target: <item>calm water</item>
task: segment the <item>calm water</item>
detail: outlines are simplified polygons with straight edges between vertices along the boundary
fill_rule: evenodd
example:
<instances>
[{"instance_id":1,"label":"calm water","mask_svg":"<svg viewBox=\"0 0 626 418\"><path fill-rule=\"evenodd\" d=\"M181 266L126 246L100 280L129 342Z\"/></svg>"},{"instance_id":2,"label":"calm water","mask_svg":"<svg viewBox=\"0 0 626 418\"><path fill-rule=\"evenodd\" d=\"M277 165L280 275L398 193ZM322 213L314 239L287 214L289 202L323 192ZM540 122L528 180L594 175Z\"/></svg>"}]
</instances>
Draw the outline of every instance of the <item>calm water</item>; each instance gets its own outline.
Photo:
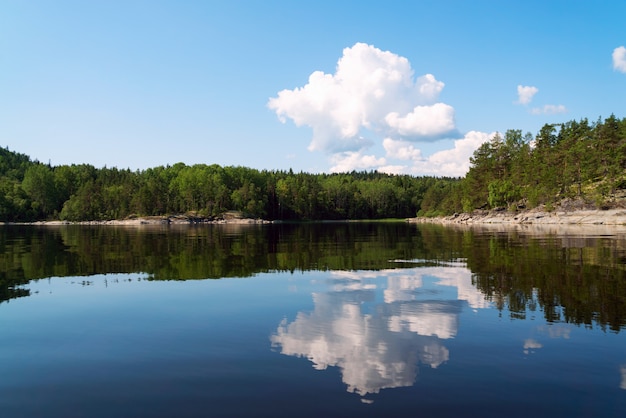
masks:
<instances>
[{"instance_id":1,"label":"calm water","mask_svg":"<svg viewBox=\"0 0 626 418\"><path fill-rule=\"evenodd\" d=\"M0 227L0 416L5 417L108 417L339 416L626 417L626 230L593 228L551 229L453 229L438 225L370 224L162 227Z\"/></svg>"}]
</instances>

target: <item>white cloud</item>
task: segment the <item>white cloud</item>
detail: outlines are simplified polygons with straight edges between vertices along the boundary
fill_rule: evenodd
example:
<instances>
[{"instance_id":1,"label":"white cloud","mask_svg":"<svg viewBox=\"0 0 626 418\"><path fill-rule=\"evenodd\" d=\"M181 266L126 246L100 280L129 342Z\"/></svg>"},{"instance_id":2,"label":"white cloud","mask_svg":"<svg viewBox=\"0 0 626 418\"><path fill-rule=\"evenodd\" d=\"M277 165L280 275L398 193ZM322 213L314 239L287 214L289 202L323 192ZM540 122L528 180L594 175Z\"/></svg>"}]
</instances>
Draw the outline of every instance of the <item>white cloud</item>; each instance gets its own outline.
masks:
<instances>
[{"instance_id":1,"label":"white cloud","mask_svg":"<svg viewBox=\"0 0 626 418\"><path fill-rule=\"evenodd\" d=\"M377 171L388 174L393 175L398 175L407 174L409 168L405 165L385 165L383 166L378 167Z\"/></svg>"},{"instance_id":2,"label":"white cloud","mask_svg":"<svg viewBox=\"0 0 626 418\"><path fill-rule=\"evenodd\" d=\"M328 153L332 172L375 170L392 174L451 176L463 176L469 169L469 160L475 150L488 138L489 134L471 131L462 138L455 126L455 111L453 107L437 100L445 84L430 74L415 77L409 61L404 57L360 42L349 48L345 48L334 73L313 72L304 86L279 92L277 96L269 99L268 107L275 111L282 123L291 120L298 126L312 127L313 134L308 150ZM455 139L453 148L426 155L416 146L415 141L433 141L444 138ZM539 89L529 86L519 86L520 103L528 103ZM546 107L542 112L559 112L557 107ZM381 145L386 155L380 155ZM376 144L378 138L383 139L381 144Z\"/></svg>"},{"instance_id":3,"label":"white cloud","mask_svg":"<svg viewBox=\"0 0 626 418\"><path fill-rule=\"evenodd\" d=\"M437 80L435 78L432 74L426 74L426 75L418 77L416 84L418 88L419 94L424 100L431 101L436 101L440 93L443 89L445 85L444 83Z\"/></svg>"},{"instance_id":4,"label":"white cloud","mask_svg":"<svg viewBox=\"0 0 626 418\"><path fill-rule=\"evenodd\" d=\"M414 79L414 72L407 58L359 42L352 47L343 49L343 55L338 61L335 74L328 74L318 71L311 74L307 84L296 89L280 91L277 97L269 98L268 107L274 111L283 123L289 118L298 126L310 126L314 133L308 150L318 150L332 153L348 151L359 151L370 144L361 137L362 131L366 130L389 136L397 136L412 140L433 140L455 132L454 119L454 109L450 106L436 101L444 85L430 73Z\"/></svg>"},{"instance_id":5,"label":"white cloud","mask_svg":"<svg viewBox=\"0 0 626 418\"><path fill-rule=\"evenodd\" d=\"M565 113L567 112L567 108L563 105L553 105L549 104L542 107L540 107L531 109L530 113L535 115L546 114L548 115Z\"/></svg>"},{"instance_id":6,"label":"white cloud","mask_svg":"<svg viewBox=\"0 0 626 418\"><path fill-rule=\"evenodd\" d=\"M373 170L378 168L380 166L386 164L385 158L378 158L373 155L365 155L358 151L348 151L335 154L331 157L331 163L334 164L329 171L337 173L340 172L349 172L354 170L361 171Z\"/></svg>"},{"instance_id":7,"label":"white cloud","mask_svg":"<svg viewBox=\"0 0 626 418\"><path fill-rule=\"evenodd\" d=\"M526 105L530 103L535 95L539 91L537 87L531 86L526 86L518 85L517 88L518 95L518 99L516 103ZM548 104L541 107L535 107L530 109L529 113L536 115L546 114L550 115L555 114L565 113L568 111L564 105L556 105Z\"/></svg>"},{"instance_id":8,"label":"white cloud","mask_svg":"<svg viewBox=\"0 0 626 418\"><path fill-rule=\"evenodd\" d=\"M537 87L531 86L526 86L518 85L517 87L518 99L517 103L525 105L531 102L535 94L539 91Z\"/></svg>"},{"instance_id":9,"label":"white cloud","mask_svg":"<svg viewBox=\"0 0 626 418\"><path fill-rule=\"evenodd\" d=\"M391 112L385 117L385 121L389 127L399 135L403 137L410 137L435 138L448 135L455 130L454 115L454 109L449 105L442 103L437 103L431 106L417 106L410 112L404 116L400 116L397 112Z\"/></svg>"},{"instance_id":10,"label":"white cloud","mask_svg":"<svg viewBox=\"0 0 626 418\"><path fill-rule=\"evenodd\" d=\"M483 143L489 140L493 134L489 134L475 131L470 131L463 138L455 140L453 148L437 152L427 157L422 157L421 151L413 147L413 145L405 141L399 141L387 138L383 141L383 145L387 153L388 160L392 158L403 160L410 160L410 164L401 166L395 165L382 166L378 167L378 171L394 174L402 174L448 176L453 177L462 176L466 174L470 167L470 158L478 147Z\"/></svg>"},{"instance_id":11,"label":"white cloud","mask_svg":"<svg viewBox=\"0 0 626 418\"><path fill-rule=\"evenodd\" d=\"M402 160L413 160L417 161L422 159L422 155L420 150L416 148L411 144L404 141L393 140L392 138L385 138L383 141L383 146L386 151L388 157L394 158Z\"/></svg>"},{"instance_id":12,"label":"white cloud","mask_svg":"<svg viewBox=\"0 0 626 418\"><path fill-rule=\"evenodd\" d=\"M428 157L426 164L421 167L418 165L413 168L421 172L428 171L435 175L452 176L462 176L466 174L470 167L470 158L475 150L483 143L487 141L493 135L475 131L471 131L464 136L466 137L454 141L454 148L446 150L440 151Z\"/></svg>"},{"instance_id":13,"label":"white cloud","mask_svg":"<svg viewBox=\"0 0 626 418\"><path fill-rule=\"evenodd\" d=\"M615 48L612 54L613 62L613 67L614 69L623 73L626 73L626 47L621 46L616 48Z\"/></svg>"}]
</instances>

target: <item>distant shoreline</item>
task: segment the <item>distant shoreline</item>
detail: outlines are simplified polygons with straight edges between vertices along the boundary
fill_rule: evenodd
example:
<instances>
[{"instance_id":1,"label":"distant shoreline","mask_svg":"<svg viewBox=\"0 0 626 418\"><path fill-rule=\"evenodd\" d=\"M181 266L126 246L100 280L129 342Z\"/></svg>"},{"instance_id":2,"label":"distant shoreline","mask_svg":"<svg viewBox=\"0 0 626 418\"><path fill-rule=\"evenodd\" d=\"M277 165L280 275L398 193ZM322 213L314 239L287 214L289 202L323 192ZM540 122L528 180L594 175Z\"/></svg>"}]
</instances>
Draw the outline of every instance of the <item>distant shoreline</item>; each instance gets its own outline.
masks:
<instances>
[{"instance_id":1,"label":"distant shoreline","mask_svg":"<svg viewBox=\"0 0 626 418\"><path fill-rule=\"evenodd\" d=\"M211 219L182 216L151 216L149 217L138 217L130 219L110 220L76 221L52 220L48 221L20 222L0 222L0 225L23 225L46 226L79 225L91 225L96 226L101 225L124 226L157 225L185 225L208 224L227 224L231 225L266 224L272 223L272 221L262 219L244 218Z\"/></svg>"},{"instance_id":2,"label":"distant shoreline","mask_svg":"<svg viewBox=\"0 0 626 418\"><path fill-rule=\"evenodd\" d=\"M425 217L419 217L407 219L409 223L466 224L487 224L510 225L617 225L626 226L626 209L613 209L603 210L599 209L589 210L561 210L547 211L543 209L533 209L525 211L513 212L503 211L475 211L471 213L454 214L450 216L429 218Z\"/></svg>"},{"instance_id":3,"label":"distant shoreline","mask_svg":"<svg viewBox=\"0 0 626 418\"><path fill-rule=\"evenodd\" d=\"M461 213L448 216L432 217L415 217L404 219L408 223L425 223L451 225L592 225L626 226L626 209L586 209L546 211L543 207L529 210L511 212L504 210L477 210L471 213ZM158 216L136 217L128 219L80 221L70 221L56 220L25 222L0 222L0 225L32 225L36 226L93 225L130 226L151 225L219 225L223 224L234 225L252 225L282 223L283 221L274 221L256 218L234 217L212 219L210 218L193 217L182 215L174 215L170 216ZM337 221L317 221L326 223L331 222L360 222L368 220L341 220Z\"/></svg>"}]
</instances>

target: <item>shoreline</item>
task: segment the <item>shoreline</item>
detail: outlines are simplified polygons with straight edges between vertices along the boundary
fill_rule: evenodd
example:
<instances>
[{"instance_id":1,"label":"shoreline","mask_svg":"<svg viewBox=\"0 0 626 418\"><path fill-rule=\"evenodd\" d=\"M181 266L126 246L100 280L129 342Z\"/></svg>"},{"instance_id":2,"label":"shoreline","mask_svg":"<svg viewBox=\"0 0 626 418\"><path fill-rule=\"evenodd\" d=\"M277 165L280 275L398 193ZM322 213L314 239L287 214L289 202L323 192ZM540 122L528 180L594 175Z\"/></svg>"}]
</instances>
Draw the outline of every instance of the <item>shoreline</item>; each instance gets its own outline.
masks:
<instances>
[{"instance_id":1,"label":"shoreline","mask_svg":"<svg viewBox=\"0 0 626 418\"><path fill-rule=\"evenodd\" d=\"M133 226L156 225L184 225L217 224L240 225L268 224L273 222L264 219L242 218L216 219L199 218L195 218L183 216L155 216L153 217L139 217L130 219L112 220L84 221L67 221L57 220L45 221L23 222L0 222L0 225L21 225L44 226L57 226L74 225L97 226L104 225L109 226Z\"/></svg>"},{"instance_id":2,"label":"shoreline","mask_svg":"<svg viewBox=\"0 0 626 418\"><path fill-rule=\"evenodd\" d=\"M510 212L502 210L477 210L473 212L436 217L416 217L404 219L408 223L425 223L449 225L548 225L555 226L559 225L614 226L626 226L626 209L583 209L547 211L539 208L516 212ZM96 226L100 225L121 226L166 225L254 225L278 223L282 221L272 221L264 219L232 217L214 219L193 217L181 215L174 215L170 216L158 216L136 217L129 219L99 220L93 221L66 221L58 220L23 222L0 222L0 226L5 225L60 226L69 225L77 225ZM350 220L340 221L319 221L322 222L355 222Z\"/></svg>"},{"instance_id":3,"label":"shoreline","mask_svg":"<svg viewBox=\"0 0 626 418\"><path fill-rule=\"evenodd\" d=\"M450 216L429 218L423 217L408 218L407 223L426 223L476 225L490 224L505 225L595 225L626 226L626 209L588 210L561 210L547 211L540 209L532 209L527 211L514 212L500 211L475 211L471 213L454 214Z\"/></svg>"}]
</instances>

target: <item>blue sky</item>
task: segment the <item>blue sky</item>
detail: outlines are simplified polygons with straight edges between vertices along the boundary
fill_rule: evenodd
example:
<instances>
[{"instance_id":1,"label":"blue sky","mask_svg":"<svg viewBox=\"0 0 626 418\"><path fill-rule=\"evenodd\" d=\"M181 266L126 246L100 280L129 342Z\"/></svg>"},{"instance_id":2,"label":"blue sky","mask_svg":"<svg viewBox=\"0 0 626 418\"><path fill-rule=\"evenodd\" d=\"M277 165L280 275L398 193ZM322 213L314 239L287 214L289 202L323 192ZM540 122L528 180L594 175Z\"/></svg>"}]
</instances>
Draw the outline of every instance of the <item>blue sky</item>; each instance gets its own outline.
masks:
<instances>
[{"instance_id":1,"label":"blue sky","mask_svg":"<svg viewBox=\"0 0 626 418\"><path fill-rule=\"evenodd\" d=\"M245 166L260 169L318 172L372 170L420 175L464 175L472 151L495 132L517 129L535 134L543 124L610 116L626 117L626 1L394 1L377 2L347 1L72 1L0 0L0 145L54 165L80 163L136 170L179 162Z\"/></svg>"}]
</instances>

